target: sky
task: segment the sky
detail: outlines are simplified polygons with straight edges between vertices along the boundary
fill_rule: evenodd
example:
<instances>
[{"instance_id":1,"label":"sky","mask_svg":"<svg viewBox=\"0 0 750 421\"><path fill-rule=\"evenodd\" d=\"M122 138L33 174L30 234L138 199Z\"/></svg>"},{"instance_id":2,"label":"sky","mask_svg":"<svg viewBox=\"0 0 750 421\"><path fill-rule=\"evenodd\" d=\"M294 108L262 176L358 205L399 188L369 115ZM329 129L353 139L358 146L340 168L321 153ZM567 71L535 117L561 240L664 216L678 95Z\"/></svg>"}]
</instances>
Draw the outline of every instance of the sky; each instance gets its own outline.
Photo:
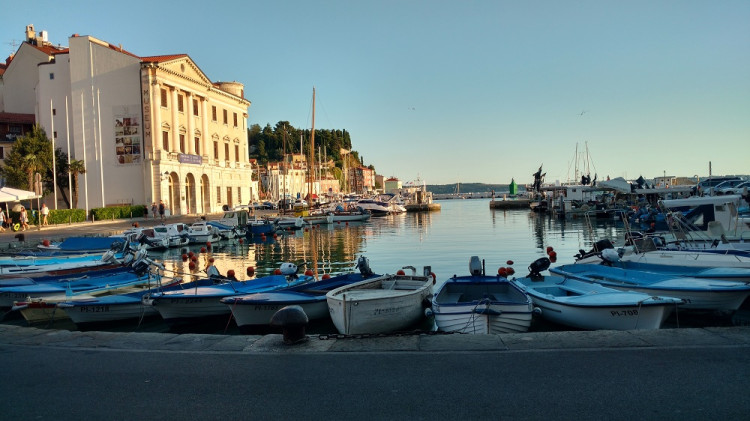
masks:
<instances>
[{"instance_id":1,"label":"sky","mask_svg":"<svg viewBox=\"0 0 750 421\"><path fill-rule=\"evenodd\" d=\"M0 52L5 57L15 51L12 45L23 40L26 24L48 32L51 43L67 46L71 34L90 35L141 56L187 53L212 81L240 81L251 104L247 124L272 125L284 119L299 129L312 127L312 90L316 90L315 129L344 129L351 133L353 148L377 173L407 181L420 178L429 184L533 182L532 174L542 165L548 182L573 180L576 170L604 177L709 176L750 173L750 0L697 1L518 0L456 1L385 0L379 1L246 0L242 1L132 1L124 2L38 0L33 2L0 0Z\"/></svg>"}]
</instances>

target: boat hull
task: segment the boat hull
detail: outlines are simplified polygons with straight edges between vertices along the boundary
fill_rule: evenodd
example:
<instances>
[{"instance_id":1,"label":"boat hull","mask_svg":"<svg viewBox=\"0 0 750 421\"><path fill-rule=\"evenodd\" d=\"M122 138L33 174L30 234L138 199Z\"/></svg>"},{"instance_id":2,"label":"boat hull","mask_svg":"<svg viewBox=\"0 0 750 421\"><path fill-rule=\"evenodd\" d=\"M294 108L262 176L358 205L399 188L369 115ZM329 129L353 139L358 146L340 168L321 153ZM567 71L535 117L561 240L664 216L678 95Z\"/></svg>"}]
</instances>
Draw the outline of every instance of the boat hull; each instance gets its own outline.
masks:
<instances>
[{"instance_id":1,"label":"boat hull","mask_svg":"<svg viewBox=\"0 0 750 421\"><path fill-rule=\"evenodd\" d=\"M750 294L750 285L743 282L726 281L707 278L699 278L630 270L598 265L572 264L549 269L551 273L568 278L595 283L622 291L633 291L651 295L680 298L686 302L680 307L687 310L707 310L725 312L731 312L738 309Z\"/></svg>"},{"instance_id":2,"label":"boat hull","mask_svg":"<svg viewBox=\"0 0 750 421\"><path fill-rule=\"evenodd\" d=\"M553 276L533 278L529 277L517 279L513 281L529 295L543 318L556 323L576 328L590 330L619 330L658 329L677 306L684 304L681 299L670 297L661 297L630 291L623 291L584 281Z\"/></svg>"},{"instance_id":3,"label":"boat hull","mask_svg":"<svg viewBox=\"0 0 750 421\"><path fill-rule=\"evenodd\" d=\"M332 290L326 296L329 312L334 325L341 334L375 334L392 332L412 326L421 320L424 315L424 305L431 293L432 279L427 277L390 275L386 275L382 277L357 283Z\"/></svg>"},{"instance_id":4,"label":"boat hull","mask_svg":"<svg viewBox=\"0 0 750 421\"><path fill-rule=\"evenodd\" d=\"M532 304L530 299L518 288L502 277L482 276L468 276L466 277L455 277L446 281L432 299L432 310L438 330L443 331L476 334L491 334L524 332L529 329L532 319Z\"/></svg>"},{"instance_id":5,"label":"boat hull","mask_svg":"<svg viewBox=\"0 0 750 421\"><path fill-rule=\"evenodd\" d=\"M328 306L324 295L317 297L303 296L302 294L284 293L278 292L272 300L273 301L258 297L254 298L250 296L246 299L236 301L228 305L234 317L237 324L241 329L264 328L269 326L270 321L274 314L283 308L290 305L295 305L300 306L310 321L324 319L329 317ZM266 294L255 294L254 295L261 296Z\"/></svg>"}]
</instances>

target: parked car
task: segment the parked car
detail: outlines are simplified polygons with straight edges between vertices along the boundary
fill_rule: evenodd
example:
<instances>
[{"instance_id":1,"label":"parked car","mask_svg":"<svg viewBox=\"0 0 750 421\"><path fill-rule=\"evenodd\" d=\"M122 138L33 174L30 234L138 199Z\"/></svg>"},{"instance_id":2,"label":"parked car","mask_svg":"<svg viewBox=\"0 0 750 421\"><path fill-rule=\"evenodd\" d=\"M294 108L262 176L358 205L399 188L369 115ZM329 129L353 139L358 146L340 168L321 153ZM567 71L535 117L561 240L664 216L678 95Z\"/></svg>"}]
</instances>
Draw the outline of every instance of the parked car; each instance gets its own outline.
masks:
<instances>
[{"instance_id":1,"label":"parked car","mask_svg":"<svg viewBox=\"0 0 750 421\"><path fill-rule=\"evenodd\" d=\"M717 177L707 178L701 181L693 187L693 194L709 194L709 190L715 188L720 184L727 181L741 182L743 181L741 178L732 176L733 177Z\"/></svg>"},{"instance_id":2,"label":"parked car","mask_svg":"<svg viewBox=\"0 0 750 421\"><path fill-rule=\"evenodd\" d=\"M262 207L263 209L272 210L278 209L278 205L274 203L269 201L266 201L262 203Z\"/></svg>"},{"instance_id":3,"label":"parked car","mask_svg":"<svg viewBox=\"0 0 750 421\"><path fill-rule=\"evenodd\" d=\"M719 195L723 195L742 194L744 188L748 188L750 191L750 180L746 180L739 183L729 182L725 182L720 184L715 187L715 194ZM730 183L728 184L725 187L725 183Z\"/></svg>"}]
</instances>

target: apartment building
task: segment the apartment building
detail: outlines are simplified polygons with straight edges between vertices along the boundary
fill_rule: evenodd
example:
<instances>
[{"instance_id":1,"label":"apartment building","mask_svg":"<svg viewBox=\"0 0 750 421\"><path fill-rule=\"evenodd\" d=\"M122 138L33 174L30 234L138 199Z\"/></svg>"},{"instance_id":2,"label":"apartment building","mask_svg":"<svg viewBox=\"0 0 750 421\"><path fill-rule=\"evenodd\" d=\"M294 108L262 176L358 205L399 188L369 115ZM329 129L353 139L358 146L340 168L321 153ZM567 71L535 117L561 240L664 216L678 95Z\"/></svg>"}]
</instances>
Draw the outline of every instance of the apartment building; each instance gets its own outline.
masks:
<instances>
[{"instance_id":1,"label":"apartment building","mask_svg":"<svg viewBox=\"0 0 750 421\"><path fill-rule=\"evenodd\" d=\"M141 57L116 45L88 36L71 35L66 48L52 46L43 32L38 36L30 24L26 30L26 40L8 64L3 76L1 95L6 112L33 113L50 138L73 159L85 161L86 173L80 176L79 208L87 209L122 204L149 204L163 200L173 214L202 214L219 211L223 205L231 206L257 199L257 182L252 182L247 146L247 120L250 103L244 96L244 85L238 82L212 82L187 54Z\"/></svg>"}]
</instances>

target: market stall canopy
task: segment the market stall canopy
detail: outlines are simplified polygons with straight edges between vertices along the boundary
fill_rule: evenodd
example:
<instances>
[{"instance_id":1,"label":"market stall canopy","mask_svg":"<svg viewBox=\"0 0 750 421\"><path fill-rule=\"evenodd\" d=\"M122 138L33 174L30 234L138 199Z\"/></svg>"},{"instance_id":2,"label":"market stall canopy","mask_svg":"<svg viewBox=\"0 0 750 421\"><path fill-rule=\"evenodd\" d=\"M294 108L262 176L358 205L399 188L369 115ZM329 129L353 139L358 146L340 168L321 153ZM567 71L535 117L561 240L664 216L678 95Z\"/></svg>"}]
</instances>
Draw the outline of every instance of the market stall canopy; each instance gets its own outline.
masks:
<instances>
[{"instance_id":1,"label":"market stall canopy","mask_svg":"<svg viewBox=\"0 0 750 421\"><path fill-rule=\"evenodd\" d=\"M33 192L4 186L5 187L0 188L0 203L34 199L40 197Z\"/></svg>"}]
</instances>

